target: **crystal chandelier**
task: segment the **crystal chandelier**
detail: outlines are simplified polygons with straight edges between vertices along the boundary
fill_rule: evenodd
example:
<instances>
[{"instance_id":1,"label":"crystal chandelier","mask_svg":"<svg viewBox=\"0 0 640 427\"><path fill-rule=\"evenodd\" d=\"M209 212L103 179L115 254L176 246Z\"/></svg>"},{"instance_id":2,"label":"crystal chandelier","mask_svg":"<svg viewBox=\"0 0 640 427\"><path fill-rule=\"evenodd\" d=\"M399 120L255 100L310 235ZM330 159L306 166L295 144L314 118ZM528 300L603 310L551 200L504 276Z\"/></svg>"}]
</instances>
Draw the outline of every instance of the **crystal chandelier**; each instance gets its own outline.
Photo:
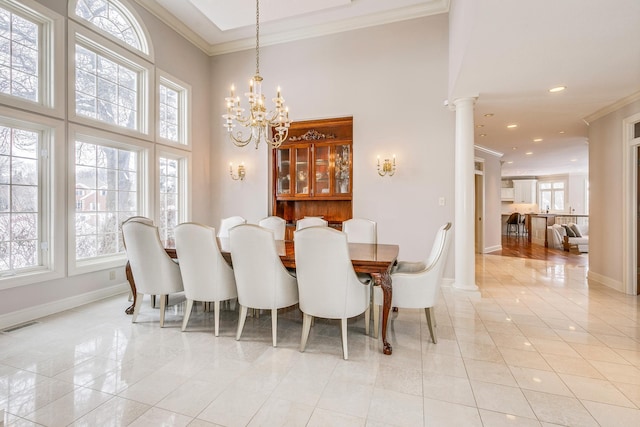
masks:
<instances>
[{"instance_id":1,"label":"crystal chandelier","mask_svg":"<svg viewBox=\"0 0 640 427\"><path fill-rule=\"evenodd\" d=\"M284 105L285 101L278 86L276 98L271 99L275 104L275 109L268 112L265 105L265 97L262 91L262 78L259 72L259 0L256 0L256 73L249 83L249 92L244 94L248 101L249 107L248 115L243 115L245 109L240 106L240 97L235 97L235 89L232 84L229 98L225 97L227 113L221 116L225 119L225 127L231 140L236 146L243 147L254 141L257 149L261 139L274 148L278 148L287 138L290 124L288 109ZM234 133L235 125L240 125L241 129ZM268 131L271 126L271 137Z\"/></svg>"}]
</instances>

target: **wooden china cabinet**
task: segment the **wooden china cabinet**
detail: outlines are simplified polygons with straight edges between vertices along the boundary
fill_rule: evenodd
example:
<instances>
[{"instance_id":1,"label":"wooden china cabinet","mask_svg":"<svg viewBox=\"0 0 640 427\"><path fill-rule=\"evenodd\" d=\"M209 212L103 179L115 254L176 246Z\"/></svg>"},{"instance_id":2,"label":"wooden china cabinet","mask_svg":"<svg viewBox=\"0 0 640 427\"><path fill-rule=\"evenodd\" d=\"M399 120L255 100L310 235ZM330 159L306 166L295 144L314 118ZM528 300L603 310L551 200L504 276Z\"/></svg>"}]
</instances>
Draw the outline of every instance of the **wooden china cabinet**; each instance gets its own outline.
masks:
<instances>
[{"instance_id":1,"label":"wooden china cabinet","mask_svg":"<svg viewBox=\"0 0 640 427\"><path fill-rule=\"evenodd\" d=\"M352 117L295 122L290 125L289 138L278 148L273 150L273 214L284 218L287 222L286 239L292 239L296 221L306 216L321 216L332 226L340 229L342 221L352 218L353 164Z\"/></svg>"}]
</instances>

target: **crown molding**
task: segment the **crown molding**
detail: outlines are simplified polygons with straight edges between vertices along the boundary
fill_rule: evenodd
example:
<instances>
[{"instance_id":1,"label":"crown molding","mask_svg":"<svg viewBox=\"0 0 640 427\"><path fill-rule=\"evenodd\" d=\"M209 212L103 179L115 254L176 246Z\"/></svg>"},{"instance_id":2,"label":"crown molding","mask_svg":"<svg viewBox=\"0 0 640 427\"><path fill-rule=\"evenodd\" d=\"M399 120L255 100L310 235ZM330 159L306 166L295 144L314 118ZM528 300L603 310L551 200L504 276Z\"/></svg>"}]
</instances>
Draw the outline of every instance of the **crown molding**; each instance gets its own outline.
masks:
<instances>
[{"instance_id":1,"label":"crown molding","mask_svg":"<svg viewBox=\"0 0 640 427\"><path fill-rule=\"evenodd\" d=\"M427 3L359 17L307 27L289 31L285 31L269 35L261 34L260 46L274 45L299 40L323 36L359 29L449 12L450 0L434 0ZM231 41L214 45L209 43L153 0L134 0L141 6L207 54L213 56L251 49L255 48L255 37Z\"/></svg>"},{"instance_id":2,"label":"crown molding","mask_svg":"<svg viewBox=\"0 0 640 427\"><path fill-rule=\"evenodd\" d=\"M493 150L479 145L475 144L473 148L479 151L499 158L504 156L504 153Z\"/></svg>"},{"instance_id":3,"label":"crown molding","mask_svg":"<svg viewBox=\"0 0 640 427\"><path fill-rule=\"evenodd\" d=\"M609 114L633 102L640 100L640 90L611 104L585 117L584 117L583 121L588 125L592 122Z\"/></svg>"}]
</instances>

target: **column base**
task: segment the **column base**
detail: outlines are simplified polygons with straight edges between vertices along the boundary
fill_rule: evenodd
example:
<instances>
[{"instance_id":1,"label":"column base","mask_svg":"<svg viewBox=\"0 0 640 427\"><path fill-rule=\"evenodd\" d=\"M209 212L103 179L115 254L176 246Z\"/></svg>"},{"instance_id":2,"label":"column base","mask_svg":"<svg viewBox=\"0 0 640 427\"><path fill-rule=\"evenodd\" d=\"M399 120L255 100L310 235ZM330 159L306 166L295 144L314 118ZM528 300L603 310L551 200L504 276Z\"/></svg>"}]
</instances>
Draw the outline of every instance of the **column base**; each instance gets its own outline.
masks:
<instances>
[{"instance_id":1,"label":"column base","mask_svg":"<svg viewBox=\"0 0 640 427\"><path fill-rule=\"evenodd\" d=\"M463 294L470 297L476 296L480 298L481 294L478 287L474 284L470 285L462 285L455 283L453 283L450 288L458 294Z\"/></svg>"}]
</instances>

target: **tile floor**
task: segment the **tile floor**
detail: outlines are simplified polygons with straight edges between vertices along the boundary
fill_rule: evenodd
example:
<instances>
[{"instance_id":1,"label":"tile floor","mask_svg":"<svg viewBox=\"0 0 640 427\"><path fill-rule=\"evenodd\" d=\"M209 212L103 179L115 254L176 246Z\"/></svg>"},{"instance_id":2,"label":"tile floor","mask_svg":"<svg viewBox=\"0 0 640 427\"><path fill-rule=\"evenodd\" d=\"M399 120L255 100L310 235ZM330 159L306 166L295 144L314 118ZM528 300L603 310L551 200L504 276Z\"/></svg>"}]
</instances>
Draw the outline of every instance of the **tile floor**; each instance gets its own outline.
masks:
<instances>
[{"instance_id":1,"label":"tile floor","mask_svg":"<svg viewBox=\"0 0 640 427\"><path fill-rule=\"evenodd\" d=\"M444 287L436 310L439 338L437 345L430 342L423 311L402 309L390 324L389 336L395 350L392 356L381 355L381 342L364 335L363 317L351 322L349 330L349 361L342 360L338 322L318 320L313 328L305 354L298 351L302 320L296 309L280 314L278 348L271 347L269 314L247 320L242 340L235 342L236 312L223 312L220 337L213 337L211 313L194 312L187 332L181 333L182 307L172 309L164 329L159 329L158 312L146 303L136 325L122 311L128 305L125 294L39 320L36 325L0 334L0 411L5 410L5 426L217 426L558 426L640 426L640 299L586 283L586 266L559 265L548 262L488 255L477 257L477 280L481 295L469 296Z\"/></svg>"}]
</instances>

